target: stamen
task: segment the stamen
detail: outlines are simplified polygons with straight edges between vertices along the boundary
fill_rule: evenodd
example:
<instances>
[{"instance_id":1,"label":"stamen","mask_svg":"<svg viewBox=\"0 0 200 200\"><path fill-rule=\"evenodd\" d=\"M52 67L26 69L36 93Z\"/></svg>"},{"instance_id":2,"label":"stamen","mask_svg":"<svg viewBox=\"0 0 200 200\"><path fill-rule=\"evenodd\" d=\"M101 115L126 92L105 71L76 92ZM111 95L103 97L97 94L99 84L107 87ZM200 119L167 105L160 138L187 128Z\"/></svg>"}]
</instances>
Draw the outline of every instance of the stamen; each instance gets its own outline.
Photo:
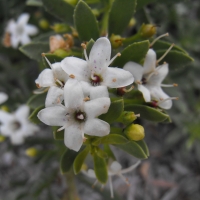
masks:
<instances>
[{"instance_id":1,"label":"stamen","mask_svg":"<svg viewBox=\"0 0 200 200\"><path fill-rule=\"evenodd\" d=\"M52 66L49 60L46 58L45 53L40 54L43 56L50 67L52 70Z\"/></svg>"},{"instance_id":2,"label":"stamen","mask_svg":"<svg viewBox=\"0 0 200 200\"><path fill-rule=\"evenodd\" d=\"M108 65L108 66L119 56L121 56L121 53L117 53L110 61Z\"/></svg>"},{"instance_id":3,"label":"stamen","mask_svg":"<svg viewBox=\"0 0 200 200\"><path fill-rule=\"evenodd\" d=\"M98 180L97 180L93 183L92 188L94 188L95 186L98 182Z\"/></svg>"},{"instance_id":4,"label":"stamen","mask_svg":"<svg viewBox=\"0 0 200 200\"><path fill-rule=\"evenodd\" d=\"M135 114L136 117L140 117L140 112L139 114Z\"/></svg>"},{"instance_id":5,"label":"stamen","mask_svg":"<svg viewBox=\"0 0 200 200\"><path fill-rule=\"evenodd\" d=\"M124 88L123 90L126 94L127 93L133 90L134 88L133 84L129 89Z\"/></svg>"},{"instance_id":6,"label":"stamen","mask_svg":"<svg viewBox=\"0 0 200 200\"><path fill-rule=\"evenodd\" d=\"M175 83L172 84L161 84L161 87L177 87L179 85Z\"/></svg>"},{"instance_id":7,"label":"stamen","mask_svg":"<svg viewBox=\"0 0 200 200\"><path fill-rule=\"evenodd\" d=\"M141 162L140 159L138 162L128 168L121 170L121 172L122 174L127 173L135 169Z\"/></svg>"},{"instance_id":8,"label":"stamen","mask_svg":"<svg viewBox=\"0 0 200 200\"><path fill-rule=\"evenodd\" d=\"M168 33L164 33L166 34L161 35L155 39L153 41L150 45L150 48L154 45L156 41L158 41L160 38L165 37L170 35Z\"/></svg>"},{"instance_id":9,"label":"stamen","mask_svg":"<svg viewBox=\"0 0 200 200\"><path fill-rule=\"evenodd\" d=\"M136 81L137 84L142 84L142 82L140 81Z\"/></svg>"},{"instance_id":10,"label":"stamen","mask_svg":"<svg viewBox=\"0 0 200 200\"><path fill-rule=\"evenodd\" d=\"M90 98L89 97L85 97L83 100L84 102L85 100L85 102L90 100Z\"/></svg>"},{"instance_id":11,"label":"stamen","mask_svg":"<svg viewBox=\"0 0 200 200\"><path fill-rule=\"evenodd\" d=\"M172 44L169 48L164 54L164 55L160 57L162 58L159 58L156 62L157 65L169 52L173 47L175 44Z\"/></svg>"},{"instance_id":12,"label":"stamen","mask_svg":"<svg viewBox=\"0 0 200 200\"><path fill-rule=\"evenodd\" d=\"M127 178L125 178L120 172L118 175L129 187L130 184Z\"/></svg>"},{"instance_id":13,"label":"stamen","mask_svg":"<svg viewBox=\"0 0 200 200\"><path fill-rule=\"evenodd\" d=\"M65 130L65 126L64 126L60 128L56 131L58 132L63 130L64 128Z\"/></svg>"},{"instance_id":14,"label":"stamen","mask_svg":"<svg viewBox=\"0 0 200 200\"><path fill-rule=\"evenodd\" d=\"M113 187L112 183L112 179L110 175L109 178L109 182L111 195L111 198L114 198Z\"/></svg>"},{"instance_id":15,"label":"stamen","mask_svg":"<svg viewBox=\"0 0 200 200\"><path fill-rule=\"evenodd\" d=\"M77 118L81 120L85 119L84 118L83 114L79 114L81 115L77 115Z\"/></svg>"},{"instance_id":16,"label":"stamen","mask_svg":"<svg viewBox=\"0 0 200 200\"><path fill-rule=\"evenodd\" d=\"M180 98L176 97L168 97L170 98L162 99L162 97L158 103L157 101L157 105L158 105L166 101L171 100L178 100Z\"/></svg>"},{"instance_id":17,"label":"stamen","mask_svg":"<svg viewBox=\"0 0 200 200\"><path fill-rule=\"evenodd\" d=\"M74 79L75 77L76 76L72 74L68 76L71 78Z\"/></svg>"},{"instance_id":18,"label":"stamen","mask_svg":"<svg viewBox=\"0 0 200 200\"><path fill-rule=\"evenodd\" d=\"M157 75L158 74L157 70L156 70L152 72L147 76L146 81L147 82L148 82L150 78L154 75Z\"/></svg>"},{"instance_id":19,"label":"stamen","mask_svg":"<svg viewBox=\"0 0 200 200\"><path fill-rule=\"evenodd\" d=\"M101 191L103 191L105 185L102 184L101 187Z\"/></svg>"},{"instance_id":20,"label":"stamen","mask_svg":"<svg viewBox=\"0 0 200 200\"><path fill-rule=\"evenodd\" d=\"M59 79L55 79L57 80L55 81L59 83L62 88L63 86L63 84Z\"/></svg>"},{"instance_id":21,"label":"stamen","mask_svg":"<svg viewBox=\"0 0 200 200\"><path fill-rule=\"evenodd\" d=\"M81 46L83 47L84 51L84 55L87 62L89 62L89 61L86 50L86 44L82 43Z\"/></svg>"}]
</instances>

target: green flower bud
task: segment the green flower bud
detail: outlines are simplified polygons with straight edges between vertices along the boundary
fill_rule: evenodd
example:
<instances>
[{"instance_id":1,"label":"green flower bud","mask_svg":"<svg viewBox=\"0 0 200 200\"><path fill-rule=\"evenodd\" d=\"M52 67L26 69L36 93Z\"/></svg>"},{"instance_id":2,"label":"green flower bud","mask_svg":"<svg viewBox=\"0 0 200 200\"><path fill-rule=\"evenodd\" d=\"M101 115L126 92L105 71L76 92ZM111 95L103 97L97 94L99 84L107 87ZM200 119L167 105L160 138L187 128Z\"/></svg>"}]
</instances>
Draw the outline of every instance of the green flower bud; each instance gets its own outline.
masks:
<instances>
[{"instance_id":1,"label":"green flower bud","mask_svg":"<svg viewBox=\"0 0 200 200\"><path fill-rule=\"evenodd\" d=\"M120 35L116 35L112 34L110 38L110 41L113 48L117 48L123 45L123 43L124 37L123 39Z\"/></svg>"},{"instance_id":2,"label":"green flower bud","mask_svg":"<svg viewBox=\"0 0 200 200\"><path fill-rule=\"evenodd\" d=\"M136 19L135 18L131 18L131 20L129 22L128 27L132 27L136 25Z\"/></svg>"},{"instance_id":3,"label":"green flower bud","mask_svg":"<svg viewBox=\"0 0 200 200\"><path fill-rule=\"evenodd\" d=\"M40 20L39 21L39 27L43 29L43 30L47 30L49 27L49 23L46 19L42 19Z\"/></svg>"},{"instance_id":4,"label":"green flower bud","mask_svg":"<svg viewBox=\"0 0 200 200\"><path fill-rule=\"evenodd\" d=\"M150 38L156 34L156 26L151 24L142 24L141 29L140 27L139 33L142 38L146 39Z\"/></svg>"},{"instance_id":5,"label":"green flower bud","mask_svg":"<svg viewBox=\"0 0 200 200\"><path fill-rule=\"evenodd\" d=\"M136 118L140 116L138 114L137 116L134 112L126 111L124 112L123 112L121 116L122 120L122 121L125 125L129 125L130 124L135 120L138 119Z\"/></svg>"},{"instance_id":6,"label":"green flower bud","mask_svg":"<svg viewBox=\"0 0 200 200\"><path fill-rule=\"evenodd\" d=\"M0 110L6 111L4 112L9 112L9 108L6 106L2 106L1 105Z\"/></svg>"},{"instance_id":7,"label":"green flower bud","mask_svg":"<svg viewBox=\"0 0 200 200\"><path fill-rule=\"evenodd\" d=\"M63 0L66 2L72 5L76 5L78 0Z\"/></svg>"},{"instance_id":8,"label":"green flower bud","mask_svg":"<svg viewBox=\"0 0 200 200\"><path fill-rule=\"evenodd\" d=\"M57 23L52 26L50 27L57 33L65 33L69 31L70 29L68 25L60 23Z\"/></svg>"},{"instance_id":9,"label":"green flower bud","mask_svg":"<svg viewBox=\"0 0 200 200\"><path fill-rule=\"evenodd\" d=\"M26 155L30 157L34 157L37 156L38 152L39 151L35 148L28 148L28 150L27 148L25 152L26 154Z\"/></svg>"},{"instance_id":10,"label":"green flower bud","mask_svg":"<svg viewBox=\"0 0 200 200\"><path fill-rule=\"evenodd\" d=\"M0 142L4 142L6 138L7 137L2 136L1 134L0 137Z\"/></svg>"},{"instance_id":11,"label":"green flower bud","mask_svg":"<svg viewBox=\"0 0 200 200\"><path fill-rule=\"evenodd\" d=\"M144 129L141 125L137 124L132 124L128 126L127 126L125 130L124 131L125 135L131 140L138 141L143 139L145 135Z\"/></svg>"},{"instance_id":12,"label":"green flower bud","mask_svg":"<svg viewBox=\"0 0 200 200\"><path fill-rule=\"evenodd\" d=\"M71 51L67 51L62 49L58 49L54 51L54 55L56 55L62 58L64 58L70 55Z\"/></svg>"}]
</instances>

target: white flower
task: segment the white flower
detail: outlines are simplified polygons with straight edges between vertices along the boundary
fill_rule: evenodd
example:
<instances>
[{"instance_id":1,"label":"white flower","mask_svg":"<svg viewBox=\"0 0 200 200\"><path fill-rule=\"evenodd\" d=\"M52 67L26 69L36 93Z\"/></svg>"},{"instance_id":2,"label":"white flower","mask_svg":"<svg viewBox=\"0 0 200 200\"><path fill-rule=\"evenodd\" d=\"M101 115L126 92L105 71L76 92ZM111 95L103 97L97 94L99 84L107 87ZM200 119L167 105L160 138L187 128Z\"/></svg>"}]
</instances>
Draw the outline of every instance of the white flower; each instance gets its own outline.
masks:
<instances>
[{"instance_id":1,"label":"white flower","mask_svg":"<svg viewBox=\"0 0 200 200\"><path fill-rule=\"evenodd\" d=\"M33 135L33 133L39 130L38 127L30 122L29 122L28 118L29 114L29 107L25 105L22 105L17 109L15 113L11 114L12 113L3 112L5 111L0 110L0 122L2 123L0 127L0 132L2 135L10 137L12 144L17 145L19 145L23 143L25 137Z\"/></svg>"},{"instance_id":2,"label":"white flower","mask_svg":"<svg viewBox=\"0 0 200 200\"><path fill-rule=\"evenodd\" d=\"M135 169L140 163L140 161L139 161L135 164L129 167L130 168L122 169L122 168L121 164L116 161L115 161L113 162L112 162L108 169L109 183L110 187L111 197L112 198L114 197L112 181L112 176L118 175L116 176L118 176L128 185L130 185L128 179L122 175L125 174ZM96 176L94 170L90 169L87 172L83 170L82 171L84 174L92 178L96 178ZM97 179L93 185L93 187L96 183L97 185L98 180Z\"/></svg>"},{"instance_id":3,"label":"white flower","mask_svg":"<svg viewBox=\"0 0 200 200\"><path fill-rule=\"evenodd\" d=\"M70 75L74 75L76 79L80 81L84 81L88 83L88 87L91 86L102 86L102 88L104 88L105 93L109 94L105 91L107 91L107 87L113 88L117 88L126 86L132 84L134 80L132 74L120 68L108 67L119 54L118 54L110 60L111 52L111 46L110 42L106 37L102 37L97 40L94 44L90 52L89 58L89 60L86 52L85 45L81 45L84 47L84 52L86 60L81 59L74 57L68 57L62 60L61 62L61 66L64 71L68 74Z\"/></svg>"},{"instance_id":4,"label":"white flower","mask_svg":"<svg viewBox=\"0 0 200 200\"><path fill-rule=\"evenodd\" d=\"M59 62L52 64L45 58L46 60L51 68L52 69L44 69L39 75L35 82L38 88L44 87L45 88L49 87L45 103L45 106L48 107L56 104L60 104L63 100L63 92L64 94L63 88L65 84L68 79L68 76L62 69Z\"/></svg>"},{"instance_id":5,"label":"white flower","mask_svg":"<svg viewBox=\"0 0 200 200\"><path fill-rule=\"evenodd\" d=\"M95 136L99 136L101 137L109 134L110 130L110 125L106 122L96 118L100 115L107 112L110 105L110 99L106 97L96 99L84 102L84 97L81 85L77 80L73 79L69 79L66 83L64 89L64 98L65 106L61 105L62 104L55 106L46 108L42 110L38 113L38 118L44 123L51 126L63 126L59 130L65 129L64 138L64 142L67 147L75 151L79 151L79 150L82 145L84 138L84 133Z\"/></svg>"},{"instance_id":6,"label":"white flower","mask_svg":"<svg viewBox=\"0 0 200 200\"><path fill-rule=\"evenodd\" d=\"M36 35L38 33L38 29L36 26L29 24L27 24L28 21L30 17L31 16L27 13L22 13L18 18L16 22L13 19L9 20L8 24L6 28L6 32L10 34L11 40L11 45L13 48L17 48L20 42L23 46L24 45L31 42L30 36Z\"/></svg>"},{"instance_id":7,"label":"white flower","mask_svg":"<svg viewBox=\"0 0 200 200\"><path fill-rule=\"evenodd\" d=\"M151 49L149 49L146 56L143 67L140 65L136 63L131 61L125 64L124 69L132 73L136 81L135 81L138 85L138 90L140 90L143 94L144 98L146 102L150 102L151 100L155 100L159 106L160 107L164 109L170 109L172 105L172 100L170 100L175 98L171 98L163 91L161 87L176 86L176 84L172 85L166 85L162 84L162 82L167 75L169 70L168 68L168 64L166 63L157 67L156 66L157 63L156 58L156 52Z\"/></svg>"},{"instance_id":8,"label":"white flower","mask_svg":"<svg viewBox=\"0 0 200 200\"><path fill-rule=\"evenodd\" d=\"M0 92L0 104L5 103L3 102L7 101L8 97L8 95L3 92Z\"/></svg>"}]
</instances>

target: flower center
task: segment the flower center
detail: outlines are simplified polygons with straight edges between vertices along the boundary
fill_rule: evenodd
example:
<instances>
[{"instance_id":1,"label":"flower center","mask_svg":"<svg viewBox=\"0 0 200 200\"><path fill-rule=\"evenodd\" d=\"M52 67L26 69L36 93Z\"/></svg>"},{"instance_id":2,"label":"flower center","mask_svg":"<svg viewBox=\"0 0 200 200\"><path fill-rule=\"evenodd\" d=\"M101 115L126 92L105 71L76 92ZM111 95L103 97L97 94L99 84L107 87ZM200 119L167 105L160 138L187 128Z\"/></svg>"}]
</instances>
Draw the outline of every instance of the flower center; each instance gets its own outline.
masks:
<instances>
[{"instance_id":1,"label":"flower center","mask_svg":"<svg viewBox=\"0 0 200 200\"><path fill-rule=\"evenodd\" d=\"M143 77L141 81L143 85L147 84L147 79Z\"/></svg>"},{"instance_id":2,"label":"flower center","mask_svg":"<svg viewBox=\"0 0 200 200\"><path fill-rule=\"evenodd\" d=\"M20 36L24 31L24 30L23 26L17 26L17 32Z\"/></svg>"},{"instance_id":3,"label":"flower center","mask_svg":"<svg viewBox=\"0 0 200 200\"><path fill-rule=\"evenodd\" d=\"M86 116L84 112L78 111L76 112L75 113L75 120L79 122L84 122L86 118Z\"/></svg>"},{"instance_id":4,"label":"flower center","mask_svg":"<svg viewBox=\"0 0 200 200\"><path fill-rule=\"evenodd\" d=\"M100 84L101 81L102 83L102 78L99 76L95 74L91 76L91 84L94 86L99 86Z\"/></svg>"},{"instance_id":5,"label":"flower center","mask_svg":"<svg viewBox=\"0 0 200 200\"><path fill-rule=\"evenodd\" d=\"M21 123L17 121L13 121L10 126L13 131L16 131L20 129L21 127Z\"/></svg>"}]
</instances>

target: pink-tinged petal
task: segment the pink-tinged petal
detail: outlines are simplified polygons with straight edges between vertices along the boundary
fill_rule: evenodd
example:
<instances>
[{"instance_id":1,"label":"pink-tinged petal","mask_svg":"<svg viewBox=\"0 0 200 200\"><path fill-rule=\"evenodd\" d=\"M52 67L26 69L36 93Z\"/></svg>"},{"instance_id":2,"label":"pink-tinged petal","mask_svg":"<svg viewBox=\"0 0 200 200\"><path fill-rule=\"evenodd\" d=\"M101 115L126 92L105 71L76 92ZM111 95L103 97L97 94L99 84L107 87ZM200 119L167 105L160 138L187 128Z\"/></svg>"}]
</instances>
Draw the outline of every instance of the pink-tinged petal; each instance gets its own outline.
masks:
<instances>
[{"instance_id":1,"label":"pink-tinged petal","mask_svg":"<svg viewBox=\"0 0 200 200\"><path fill-rule=\"evenodd\" d=\"M80 83L75 79L69 79L66 83L64 89L64 98L65 106L68 108L78 110L80 109L81 110L83 109L83 105L84 101L83 102L84 97L82 88Z\"/></svg>"},{"instance_id":2,"label":"pink-tinged petal","mask_svg":"<svg viewBox=\"0 0 200 200\"><path fill-rule=\"evenodd\" d=\"M6 100L7 102L8 96L6 93L2 92L0 92L0 104L4 103Z\"/></svg>"},{"instance_id":3,"label":"pink-tinged petal","mask_svg":"<svg viewBox=\"0 0 200 200\"><path fill-rule=\"evenodd\" d=\"M39 75L37 79L36 78L35 82L38 86L39 87L47 87L54 86L55 84L55 82L53 72L51 69L44 69Z\"/></svg>"},{"instance_id":4,"label":"pink-tinged petal","mask_svg":"<svg viewBox=\"0 0 200 200\"><path fill-rule=\"evenodd\" d=\"M11 121L15 118L14 115L4 111L0 110L0 123L1 121L4 125L4 122L6 124L10 122L8 121Z\"/></svg>"},{"instance_id":5,"label":"pink-tinged petal","mask_svg":"<svg viewBox=\"0 0 200 200\"><path fill-rule=\"evenodd\" d=\"M102 114L107 113L108 110L110 106L110 98L104 97L95 99L85 102L84 107L84 111L86 114L88 119L89 118L93 118L97 117Z\"/></svg>"},{"instance_id":6,"label":"pink-tinged petal","mask_svg":"<svg viewBox=\"0 0 200 200\"><path fill-rule=\"evenodd\" d=\"M144 63L144 74L146 74L150 73L154 71L156 66L156 54L154 50L153 49L149 49L146 55Z\"/></svg>"},{"instance_id":7,"label":"pink-tinged petal","mask_svg":"<svg viewBox=\"0 0 200 200\"><path fill-rule=\"evenodd\" d=\"M131 73L130 72L120 68L115 68L109 67L106 71L106 72L103 78L103 82L100 84L111 88L115 88L124 87L129 85L133 83L134 81L134 79Z\"/></svg>"},{"instance_id":8,"label":"pink-tinged petal","mask_svg":"<svg viewBox=\"0 0 200 200\"><path fill-rule=\"evenodd\" d=\"M23 144L25 139L24 140L24 135L22 134L18 131L19 132L14 133L10 135L11 143L14 145L19 145Z\"/></svg>"},{"instance_id":9,"label":"pink-tinged petal","mask_svg":"<svg viewBox=\"0 0 200 200\"><path fill-rule=\"evenodd\" d=\"M25 33L21 36L21 40L20 38L21 42L22 43L20 44L25 45L31 42L31 41L30 37L26 34Z\"/></svg>"},{"instance_id":10,"label":"pink-tinged petal","mask_svg":"<svg viewBox=\"0 0 200 200\"><path fill-rule=\"evenodd\" d=\"M67 115L68 113L65 107L60 105L60 106L47 107L47 108L40 110L37 116L40 120L41 121L46 124L52 126L63 126L68 124L69 123L67 119Z\"/></svg>"},{"instance_id":11,"label":"pink-tinged petal","mask_svg":"<svg viewBox=\"0 0 200 200\"><path fill-rule=\"evenodd\" d=\"M54 106L62 103L62 102L64 98L64 90L55 86L52 86L48 91L47 96L45 102L45 107Z\"/></svg>"},{"instance_id":12,"label":"pink-tinged petal","mask_svg":"<svg viewBox=\"0 0 200 200\"><path fill-rule=\"evenodd\" d=\"M153 85L157 86L161 86L160 85L164 79L167 75L169 71L168 66L168 64L164 64L159 66L156 68L157 73L151 76L151 77L148 82L148 85L152 85L153 87Z\"/></svg>"},{"instance_id":13,"label":"pink-tinged petal","mask_svg":"<svg viewBox=\"0 0 200 200\"><path fill-rule=\"evenodd\" d=\"M37 34L38 32L38 28L37 27L33 25L27 24L24 28L24 32L28 35L32 36Z\"/></svg>"},{"instance_id":14,"label":"pink-tinged petal","mask_svg":"<svg viewBox=\"0 0 200 200\"><path fill-rule=\"evenodd\" d=\"M137 63L131 61L127 63L126 63L123 68L125 70L130 72L133 76L135 80L135 82L140 81L141 81L143 74L144 68L140 65Z\"/></svg>"},{"instance_id":15,"label":"pink-tinged petal","mask_svg":"<svg viewBox=\"0 0 200 200\"><path fill-rule=\"evenodd\" d=\"M108 90L106 86L98 86L94 87L91 87L90 94L90 99L92 99L90 100L99 98L104 97L109 97L109 95Z\"/></svg>"},{"instance_id":16,"label":"pink-tinged petal","mask_svg":"<svg viewBox=\"0 0 200 200\"><path fill-rule=\"evenodd\" d=\"M110 132L110 125L106 122L99 119L95 119L97 118L93 119L88 119L85 124L84 129L84 133L92 136L97 136L102 137L108 135Z\"/></svg>"},{"instance_id":17,"label":"pink-tinged petal","mask_svg":"<svg viewBox=\"0 0 200 200\"><path fill-rule=\"evenodd\" d=\"M160 107L164 109L170 109L172 106L172 100L170 100L162 101L168 98L170 98L162 89L161 87L157 86L153 87L149 87L149 88L151 95L152 99L154 99L158 101L159 103L160 101L159 106Z\"/></svg>"},{"instance_id":18,"label":"pink-tinged petal","mask_svg":"<svg viewBox=\"0 0 200 200\"><path fill-rule=\"evenodd\" d=\"M90 52L89 59L89 66L93 73L97 74L95 75L100 75L104 73L104 72L108 66L110 61L111 51L111 46L110 41L105 37L101 37L103 38L99 38L94 44Z\"/></svg>"},{"instance_id":19,"label":"pink-tinged petal","mask_svg":"<svg viewBox=\"0 0 200 200\"><path fill-rule=\"evenodd\" d=\"M22 118L27 120L29 115L30 110L28 106L27 105L23 105L21 106L16 110L15 115L17 119L21 119Z\"/></svg>"},{"instance_id":20,"label":"pink-tinged petal","mask_svg":"<svg viewBox=\"0 0 200 200\"><path fill-rule=\"evenodd\" d=\"M78 58L72 57L67 57L61 61L61 66L64 71L69 75L74 75L76 80L83 81L89 82L90 80L91 73L90 72L88 65L86 61Z\"/></svg>"},{"instance_id":21,"label":"pink-tinged petal","mask_svg":"<svg viewBox=\"0 0 200 200\"><path fill-rule=\"evenodd\" d=\"M140 84L138 84L138 90L142 92L144 99L146 102L150 102L151 98L150 91L144 86Z\"/></svg>"},{"instance_id":22,"label":"pink-tinged petal","mask_svg":"<svg viewBox=\"0 0 200 200\"><path fill-rule=\"evenodd\" d=\"M26 25L30 17L31 16L27 13L24 13L20 15L17 20L17 24L21 26L22 26Z\"/></svg>"},{"instance_id":23,"label":"pink-tinged petal","mask_svg":"<svg viewBox=\"0 0 200 200\"><path fill-rule=\"evenodd\" d=\"M64 138L64 142L65 144L68 148L78 152L80 149L83 143L83 139L82 137L83 131L81 127L81 124L75 124L77 123L73 124L69 126L65 129Z\"/></svg>"},{"instance_id":24,"label":"pink-tinged petal","mask_svg":"<svg viewBox=\"0 0 200 200\"><path fill-rule=\"evenodd\" d=\"M61 81L61 82L66 83L66 82L68 79L68 75L61 67L61 63L59 62L55 62L57 63L51 64L52 71L53 70L54 77Z\"/></svg>"}]
</instances>

